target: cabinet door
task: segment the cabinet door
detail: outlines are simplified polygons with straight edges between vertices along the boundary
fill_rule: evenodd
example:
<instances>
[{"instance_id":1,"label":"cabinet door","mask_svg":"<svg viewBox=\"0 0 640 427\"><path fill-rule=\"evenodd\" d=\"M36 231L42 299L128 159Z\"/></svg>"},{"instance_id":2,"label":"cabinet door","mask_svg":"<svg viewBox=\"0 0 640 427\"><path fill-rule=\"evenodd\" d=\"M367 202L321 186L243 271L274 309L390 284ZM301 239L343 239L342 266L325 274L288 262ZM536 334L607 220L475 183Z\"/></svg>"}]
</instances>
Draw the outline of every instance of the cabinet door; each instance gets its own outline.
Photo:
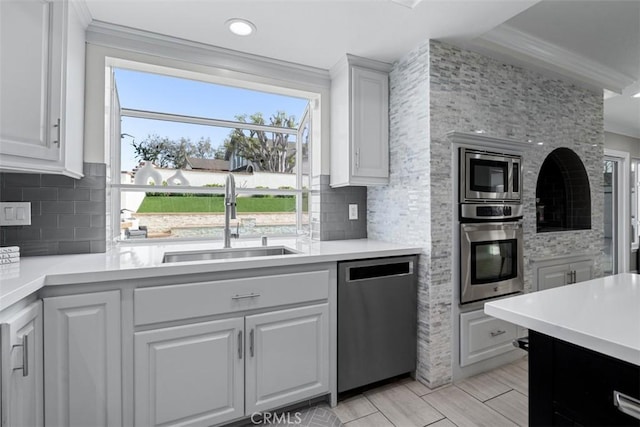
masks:
<instances>
[{"instance_id":1,"label":"cabinet door","mask_svg":"<svg viewBox=\"0 0 640 427\"><path fill-rule=\"evenodd\" d=\"M244 416L243 397L244 377L243 318L228 319L135 333L135 425L140 426L208 426L232 420Z\"/></svg>"},{"instance_id":2,"label":"cabinet door","mask_svg":"<svg viewBox=\"0 0 640 427\"><path fill-rule=\"evenodd\" d=\"M61 2L42 0L0 1L0 49L2 56L0 63L0 150L0 164L4 164L3 156L8 155L26 158L58 161L60 155L58 146L54 143L58 129L53 126L57 124L59 111L52 111L50 103L57 90L59 98L61 75L61 44L57 44L54 35L62 32Z\"/></svg>"},{"instance_id":3,"label":"cabinet door","mask_svg":"<svg viewBox=\"0 0 640 427\"><path fill-rule=\"evenodd\" d=\"M389 171L388 134L388 75L385 73L353 66L352 73L352 102L351 106L352 128L352 168L354 177L365 177L388 178Z\"/></svg>"},{"instance_id":4,"label":"cabinet door","mask_svg":"<svg viewBox=\"0 0 640 427\"><path fill-rule=\"evenodd\" d=\"M593 267L594 263L593 260L587 260L585 261L576 262L571 264L570 269L575 272L575 283L593 279Z\"/></svg>"},{"instance_id":5,"label":"cabinet door","mask_svg":"<svg viewBox=\"0 0 640 427\"><path fill-rule=\"evenodd\" d=\"M0 164L0 170L64 174L76 178L83 176L85 34L86 24L74 3L68 0L0 0L0 50L2 57L0 64Z\"/></svg>"},{"instance_id":6,"label":"cabinet door","mask_svg":"<svg viewBox=\"0 0 640 427\"><path fill-rule=\"evenodd\" d=\"M41 302L37 301L21 311L0 326L2 357L1 369L2 388L0 393L2 397L1 426L24 426L37 427L43 425L43 399L42 306Z\"/></svg>"},{"instance_id":7,"label":"cabinet door","mask_svg":"<svg viewBox=\"0 0 640 427\"><path fill-rule=\"evenodd\" d=\"M543 290L563 286L569 283L569 276L570 270L568 264L562 264L545 267L540 267L538 270L538 290Z\"/></svg>"},{"instance_id":8,"label":"cabinet door","mask_svg":"<svg viewBox=\"0 0 640 427\"><path fill-rule=\"evenodd\" d=\"M122 426L121 394L121 341L120 290L47 298L44 299L45 338L44 342L45 366L45 421L48 426Z\"/></svg>"},{"instance_id":9,"label":"cabinet door","mask_svg":"<svg viewBox=\"0 0 640 427\"><path fill-rule=\"evenodd\" d=\"M329 391L329 360L328 303L311 306L278 311L246 317L246 414L268 410L282 405L289 404L321 394Z\"/></svg>"},{"instance_id":10,"label":"cabinet door","mask_svg":"<svg viewBox=\"0 0 640 427\"><path fill-rule=\"evenodd\" d=\"M460 366L463 367L475 363L515 350L511 342L518 336L518 327L514 324L501 320L485 314L483 310L479 310L460 314Z\"/></svg>"},{"instance_id":11,"label":"cabinet door","mask_svg":"<svg viewBox=\"0 0 640 427\"><path fill-rule=\"evenodd\" d=\"M81 17L79 2L72 0L64 2L66 6L64 11L66 19L65 38L63 48L65 61L63 65L62 88L56 105L52 105L52 111L59 111L57 117L61 117L60 126L60 133L55 136L60 139L61 159L60 170L63 174L76 178L83 177L84 118L85 80L85 31L88 24Z\"/></svg>"}]
</instances>

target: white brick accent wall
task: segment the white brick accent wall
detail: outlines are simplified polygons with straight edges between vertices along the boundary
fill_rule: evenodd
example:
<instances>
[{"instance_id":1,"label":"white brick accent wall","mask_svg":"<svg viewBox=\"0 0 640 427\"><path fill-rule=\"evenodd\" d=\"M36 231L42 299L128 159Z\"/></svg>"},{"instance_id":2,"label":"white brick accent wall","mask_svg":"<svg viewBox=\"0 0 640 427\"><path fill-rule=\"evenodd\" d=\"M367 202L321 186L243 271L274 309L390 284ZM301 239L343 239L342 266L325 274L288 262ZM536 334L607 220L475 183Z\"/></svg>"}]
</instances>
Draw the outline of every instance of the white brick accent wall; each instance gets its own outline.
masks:
<instances>
[{"instance_id":1,"label":"white brick accent wall","mask_svg":"<svg viewBox=\"0 0 640 427\"><path fill-rule=\"evenodd\" d=\"M437 41L427 41L395 63L391 73L390 116L390 186L368 189L368 237L375 239L421 245L424 249L420 257L419 281L418 376L433 387L452 381L452 311L454 282L452 269L457 250L453 237L455 202L452 196L456 170L452 161L451 143L446 134L451 131L468 132L483 128L488 136L532 142L523 159L524 173L523 177L525 288L530 291L533 277L529 260L581 253L600 253L603 247L603 221L602 168L604 139L602 94L529 70L501 63L493 59ZM537 177L543 161L550 152L559 147L568 147L578 154L584 163L590 181L592 210L592 229L536 234L535 196ZM601 258L597 257L595 275L602 276Z\"/></svg>"}]
</instances>

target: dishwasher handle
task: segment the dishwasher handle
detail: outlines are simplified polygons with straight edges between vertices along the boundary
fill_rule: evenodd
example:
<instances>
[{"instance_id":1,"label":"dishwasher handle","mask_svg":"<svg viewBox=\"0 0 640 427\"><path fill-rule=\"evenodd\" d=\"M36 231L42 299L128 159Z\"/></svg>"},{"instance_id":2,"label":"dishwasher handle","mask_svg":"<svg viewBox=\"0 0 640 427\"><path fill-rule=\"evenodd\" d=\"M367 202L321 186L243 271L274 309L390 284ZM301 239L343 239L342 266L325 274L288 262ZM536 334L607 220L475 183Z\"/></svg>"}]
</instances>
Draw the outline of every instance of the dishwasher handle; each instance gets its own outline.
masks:
<instances>
[{"instance_id":1,"label":"dishwasher handle","mask_svg":"<svg viewBox=\"0 0 640 427\"><path fill-rule=\"evenodd\" d=\"M396 261L380 262L368 265L356 265L347 267L345 281L348 282L355 282L379 278L390 277L399 277L413 274L414 270L414 260L402 260L400 261Z\"/></svg>"}]
</instances>

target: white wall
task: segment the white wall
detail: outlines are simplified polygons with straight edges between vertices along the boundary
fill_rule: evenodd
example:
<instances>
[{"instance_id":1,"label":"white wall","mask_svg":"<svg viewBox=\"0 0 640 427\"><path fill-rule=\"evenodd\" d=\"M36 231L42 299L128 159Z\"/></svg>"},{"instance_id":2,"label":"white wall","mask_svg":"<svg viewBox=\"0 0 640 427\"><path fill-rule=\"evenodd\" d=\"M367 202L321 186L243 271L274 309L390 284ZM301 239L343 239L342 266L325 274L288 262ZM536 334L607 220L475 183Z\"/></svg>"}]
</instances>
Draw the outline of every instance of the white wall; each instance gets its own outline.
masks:
<instances>
[{"instance_id":1,"label":"white wall","mask_svg":"<svg viewBox=\"0 0 640 427\"><path fill-rule=\"evenodd\" d=\"M640 158L640 139L631 137L628 136L610 132L605 132L605 148L620 151L629 152L631 158Z\"/></svg>"}]
</instances>

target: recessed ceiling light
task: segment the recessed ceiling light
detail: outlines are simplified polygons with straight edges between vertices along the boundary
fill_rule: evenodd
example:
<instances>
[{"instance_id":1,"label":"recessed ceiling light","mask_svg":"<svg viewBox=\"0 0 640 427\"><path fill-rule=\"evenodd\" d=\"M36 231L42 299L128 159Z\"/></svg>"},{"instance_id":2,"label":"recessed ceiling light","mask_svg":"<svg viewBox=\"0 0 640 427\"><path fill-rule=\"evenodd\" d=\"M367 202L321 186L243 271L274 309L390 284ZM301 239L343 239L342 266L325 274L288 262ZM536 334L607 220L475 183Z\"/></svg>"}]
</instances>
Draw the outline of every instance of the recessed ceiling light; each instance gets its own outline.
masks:
<instances>
[{"instance_id":1,"label":"recessed ceiling light","mask_svg":"<svg viewBox=\"0 0 640 427\"><path fill-rule=\"evenodd\" d=\"M474 132L478 134L482 134L486 133L486 131L482 129L477 129L479 130L474 130Z\"/></svg>"},{"instance_id":2,"label":"recessed ceiling light","mask_svg":"<svg viewBox=\"0 0 640 427\"><path fill-rule=\"evenodd\" d=\"M633 95L631 96L635 98L640 98L640 92L637 93Z\"/></svg>"},{"instance_id":3,"label":"recessed ceiling light","mask_svg":"<svg viewBox=\"0 0 640 427\"><path fill-rule=\"evenodd\" d=\"M247 36L253 34L256 30L256 26L251 22L247 20L238 18L232 18L225 23L229 30L234 34L241 36Z\"/></svg>"},{"instance_id":4,"label":"recessed ceiling light","mask_svg":"<svg viewBox=\"0 0 640 427\"><path fill-rule=\"evenodd\" d=\"M541 142L537 142L536 144L542 146L540 145L544 145L544 142L540 141Z\"/></svg>"}]
</instances>

